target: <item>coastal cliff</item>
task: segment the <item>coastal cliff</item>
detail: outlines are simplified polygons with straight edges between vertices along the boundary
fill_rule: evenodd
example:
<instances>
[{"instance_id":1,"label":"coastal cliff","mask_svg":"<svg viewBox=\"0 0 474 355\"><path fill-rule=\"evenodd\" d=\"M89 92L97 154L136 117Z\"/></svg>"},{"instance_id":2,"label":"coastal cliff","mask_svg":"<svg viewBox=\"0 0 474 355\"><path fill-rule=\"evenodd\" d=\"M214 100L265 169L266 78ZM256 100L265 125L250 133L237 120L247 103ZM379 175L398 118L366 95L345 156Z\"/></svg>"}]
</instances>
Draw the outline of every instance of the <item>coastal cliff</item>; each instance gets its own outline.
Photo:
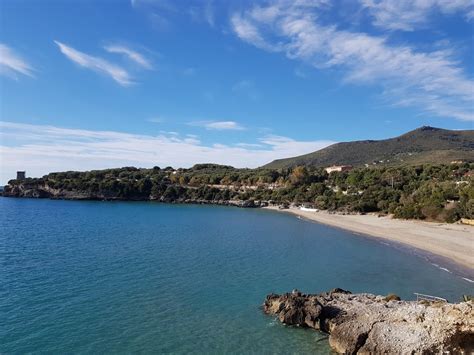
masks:
<instances>
[{"instance_id":1,"label":"coastal cliff","mask_svg":"<svg viewBox=\"0 0 474 355\"><path fill-rule=\"evenodd\" d=\"M474 351L474 306L472 301L455 304L442 302L414 301L402 301L396 296L378 296L371 294L353 294L340 288L329 292L320 294L304 294L296 290L282 295L271 294L266 297L263 307L265 313L276 316L284 324L311 328L328 333L330 346L338 353L351 354L372 354L376 353L391 354L425 354L438 353L469 354Z\"/></svg>"},{"instance_id":2,"label":"coastal cliff","mask_svg":"<svg viewBox=\"0 0 474 355\"><path fill-rule=\"evenodd\" d=\"M10 186L8 184L2 195L5 197L37 198L61 199L68 200L91 200L110 201L115 200L122 201L126 200L135 201L141 201L146 200L170 203L199 204L209 204L240 207L247 208L262 207L267 206L266 202L257 200L221 199L189 198L171 198L164 196L155 197L153 196L145 196L138 194L132 196L124 197L111 193L96 192L75 190L59 189L52 188L45 184L35 184L21 183Z\"/></svg>"},{"instance_id":3,"label":"coastal cliff","mask_svg":"<svg viewBox=\"0 0 474 355\"><path fill-rule=\"evenodd\" d=\"M95 191L75 189L53 188L44 182L39 182L36 180L16 183L11 185L7 185L2 193L3 197L32 198L44 198L55 199L74 200L127 201L146 201L146 200L170 203L199 204L210 204L228 206L233 206L246 208L263 207L268 205L265 201L215 198L208 199L204 198L194 198L187 196L149 195L137 193L126 196L122 196L114 191Z\"/></svg>"}]
</instances>

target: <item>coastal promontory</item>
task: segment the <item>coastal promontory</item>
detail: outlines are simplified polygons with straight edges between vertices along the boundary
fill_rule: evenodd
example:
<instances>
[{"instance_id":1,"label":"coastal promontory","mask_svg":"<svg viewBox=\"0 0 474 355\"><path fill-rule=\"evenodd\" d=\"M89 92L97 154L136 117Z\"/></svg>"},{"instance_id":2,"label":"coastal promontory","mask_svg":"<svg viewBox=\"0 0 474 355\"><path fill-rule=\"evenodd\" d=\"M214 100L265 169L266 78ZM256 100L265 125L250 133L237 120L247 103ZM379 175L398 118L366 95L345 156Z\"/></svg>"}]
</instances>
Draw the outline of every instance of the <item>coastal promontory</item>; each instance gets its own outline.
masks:
<instances>
[{"instance_id":1,"label":"coastal promontory","mask_svg":"<svg viewBox=\"0 0 474 355\"><path fill-rule=\"evenodd\" d=\"M329 334L329 344L336 352L346 354L436 354L440 353L455 354L471 354L474 349L474 305L471 301L453 304L442 301L402 301L396 295L380 296L365 293L356 294L340 289L336 289L329 292L318 294L305 294L296 290L282 295L271 294L266 297L263 307L265 313L276 316L283 324L312 328Z\"/></svg>"}]
</instances>

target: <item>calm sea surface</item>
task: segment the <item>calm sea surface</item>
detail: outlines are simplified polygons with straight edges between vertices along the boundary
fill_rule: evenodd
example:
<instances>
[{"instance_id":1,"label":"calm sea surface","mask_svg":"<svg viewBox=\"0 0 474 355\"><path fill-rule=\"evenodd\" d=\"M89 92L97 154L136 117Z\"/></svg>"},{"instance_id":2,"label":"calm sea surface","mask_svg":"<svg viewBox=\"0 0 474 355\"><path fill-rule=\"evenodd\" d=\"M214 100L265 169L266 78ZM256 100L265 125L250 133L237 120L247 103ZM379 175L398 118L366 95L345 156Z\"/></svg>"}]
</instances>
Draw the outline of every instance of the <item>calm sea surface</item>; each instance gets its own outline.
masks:
<instances>
[{"instance_id":1,"label":"calm sea surface","mask_svg":"<svg viewBox=\"0 0 474 355\"><path fill-rule=\"evenodd\" d=\"M338 287L358 292L396 293L404 298L413 299L413 292L429 293L457 301L463 293L472 293L473 285L454 274L436 267L425 259L409 251L385 245L379 241L298 219L293 216L269 211L221 207L174 205L132 202L90 202L0 198L0 353L50 352L55 353L125 353L136 352L201 353L248 352L283 353L328 352L328 346L324 336L314 331L285 327L264 315L259 308L268 292L287 292L296 287L306 292L319 292Z\"/></svg>"}]
</instances>

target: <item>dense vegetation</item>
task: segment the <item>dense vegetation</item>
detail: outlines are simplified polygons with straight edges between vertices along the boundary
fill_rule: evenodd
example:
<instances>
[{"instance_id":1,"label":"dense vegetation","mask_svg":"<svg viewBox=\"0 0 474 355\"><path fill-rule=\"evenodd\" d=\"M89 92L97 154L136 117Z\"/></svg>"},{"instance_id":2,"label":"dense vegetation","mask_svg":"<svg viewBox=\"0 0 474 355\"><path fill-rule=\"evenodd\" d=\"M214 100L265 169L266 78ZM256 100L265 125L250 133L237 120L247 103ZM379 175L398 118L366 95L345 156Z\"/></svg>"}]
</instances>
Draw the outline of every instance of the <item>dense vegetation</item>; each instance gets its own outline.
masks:
<instances>
[{"instance_id":1,"label":"dense vegetation","mask_svg":"<svg viewBox=\"0 0 474 355\"><path fill-rule=\"evenodd\" d=\"M333 165L342 165L346 164L356 166L375 165L392 166L412 164L441 163L449 163L455 160L474 162L474 130L449 130L430 127L423 127L394 138L382 140L370 140L338 143L312 153L292 158L276 160L266 165L265 168L286 168L300 165L316 167L323 167Z\"/></svg>"},{"instance_id":2,"label":"dense vegetation","mask_svg":"<svg viewBox=\"0 0 474 355\"><path fill-rule=\"evenodd\" d=\"M474 195L473 180L474 164L460 163L458 164L432 165L428 164L418 166L357 168L348 172L334 172L328 175L324 169L299 166L294 168L276 169L241 169L211 164L201 164L189 169L179 169L167 168L139 169L131 167L84 172L70 172L52 173L39 179L11 180L5 189L5 196L29 196L28 191L35 192L30 196L61 198L155 200L167 202L202 202L219 203L230 200L251 201L265 201L277 204L299 203L325 210L364 213L373 212L394 214L397 218L412 218L453 222L461 218L474 218Z\"/></svg>"}]
</instances>

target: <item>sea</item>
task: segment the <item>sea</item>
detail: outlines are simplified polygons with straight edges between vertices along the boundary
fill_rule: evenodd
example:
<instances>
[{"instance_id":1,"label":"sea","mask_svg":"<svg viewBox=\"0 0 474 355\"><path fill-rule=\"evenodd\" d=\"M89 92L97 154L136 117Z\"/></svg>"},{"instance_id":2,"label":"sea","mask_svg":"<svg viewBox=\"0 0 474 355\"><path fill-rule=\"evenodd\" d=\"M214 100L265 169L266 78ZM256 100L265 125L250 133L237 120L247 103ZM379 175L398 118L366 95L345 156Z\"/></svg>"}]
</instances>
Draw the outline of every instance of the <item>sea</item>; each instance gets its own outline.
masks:
<instances>
[{"instance_id":1,"label":"sea","mask_svg":"<svg viewBox=\"0 0 474 355\"><path fill-rule=\"evenodd\" d=\"M307 293L323 292L337 287L356 292L383 294L395 293L404 299L414 299L417 292L459 301L463 294L472 294L474 283L467 277L452 270L451 266L412 249L297 218L292 215L268 210L210 206L164 204L151 202L114 202L0 198L0 354L38 353L84 354L99 353L235 353L328 354L330 350L326 335L313 330L284 326L273 317L263 314L261 306L267 294L288 292L296 288Z\"/></svg>"}]
</instances>

